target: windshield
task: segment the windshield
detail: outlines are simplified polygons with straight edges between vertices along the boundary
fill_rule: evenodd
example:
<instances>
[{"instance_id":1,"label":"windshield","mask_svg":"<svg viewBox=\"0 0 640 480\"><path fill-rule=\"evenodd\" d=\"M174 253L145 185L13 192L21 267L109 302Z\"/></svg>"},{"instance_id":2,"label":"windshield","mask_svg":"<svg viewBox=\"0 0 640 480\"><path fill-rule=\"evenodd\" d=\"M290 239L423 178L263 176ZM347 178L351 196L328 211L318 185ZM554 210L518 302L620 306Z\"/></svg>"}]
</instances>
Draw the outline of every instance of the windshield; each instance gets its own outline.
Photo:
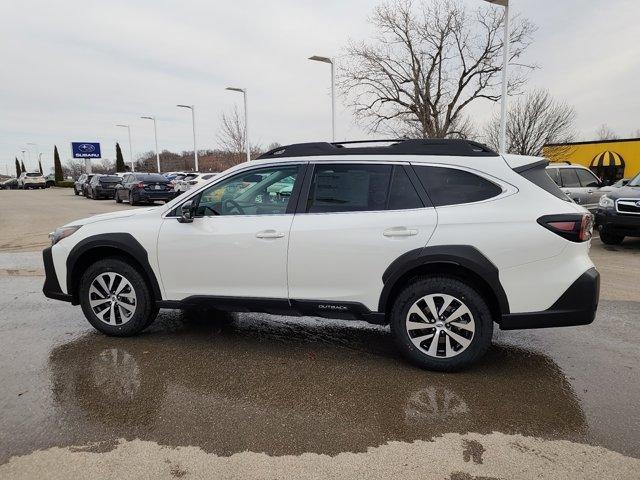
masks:
<instances>
[{"instance_id":1,"label":"windshield","mask_svg":"<svg viewBox=\"0 0 640 480\"><path fill-rule=\"evenodd\" d=\"M29 177L39 177L43 175L39 173L38 173L27 173L26 176Z\"/></svg>"},{"instance_id":2,"label":"windshield","mask_svg":"<svg viewBox=\"0 0 640 480\"><path fill-rule=\"evenodd\" d=\"M158 174L139 174L141 175L136 175L136 179L139 181L150 182L167 182L167 178L162 175Z\"/></svg>"},{"instance_id":3,"label":"windshield","mask_svg":"<svg viewBox=\"0 0 640 480\"><path fill-rule=\"evenodd\" d=\"M100 181L109 182L118 182L121 180L119 176L113 175L104 175L99 177Z\"/></svg>"},{"instance_id":4,"label":"windshield","mask_svg":"<svg viewBox=\"0 0 640 480\"><path fill-rule=\"evenodd\" d=\"M640 187L640 172L639 174L635 176L632 180L631 179L627 185L627 186L636 187Z\"/></svg>"}]
</instances>

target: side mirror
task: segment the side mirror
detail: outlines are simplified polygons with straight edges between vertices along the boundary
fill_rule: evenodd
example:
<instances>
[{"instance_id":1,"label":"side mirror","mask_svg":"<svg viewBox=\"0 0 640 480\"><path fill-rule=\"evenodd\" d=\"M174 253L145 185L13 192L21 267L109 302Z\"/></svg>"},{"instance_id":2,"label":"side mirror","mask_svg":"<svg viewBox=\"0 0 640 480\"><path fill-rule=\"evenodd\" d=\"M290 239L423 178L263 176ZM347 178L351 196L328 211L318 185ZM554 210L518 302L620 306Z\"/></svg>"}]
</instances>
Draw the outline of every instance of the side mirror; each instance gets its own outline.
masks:
<instances>
[{"instance_id":1,"label":"side mirror","mask_svg":"<svg viewBox=\"0 0 640 480\"><path fill-rule=\"evenodd\" d=\"M195 206L191 200L182 204L180 208L180 217L178 218L178 222L183 223L192 223L195 211Z\"/></svg>"}]
</instances>

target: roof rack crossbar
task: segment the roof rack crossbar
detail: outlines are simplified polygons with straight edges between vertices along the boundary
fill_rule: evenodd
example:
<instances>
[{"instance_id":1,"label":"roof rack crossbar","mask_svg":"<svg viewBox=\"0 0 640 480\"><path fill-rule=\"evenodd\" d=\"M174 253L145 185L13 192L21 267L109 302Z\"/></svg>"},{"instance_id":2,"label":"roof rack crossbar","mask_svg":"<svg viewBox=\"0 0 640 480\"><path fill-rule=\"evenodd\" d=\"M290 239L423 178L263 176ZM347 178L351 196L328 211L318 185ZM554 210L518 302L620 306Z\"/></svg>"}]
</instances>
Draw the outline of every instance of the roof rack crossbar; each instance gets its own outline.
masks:
<instances>
[{"instance_id":1,"label":"roof rack crossbar","mask_svg":"<svg viewBox=\"0 0 640 480\"><path fill-rule=\"evenodd\" d=\"M473 141L461 139L382 139L378 140L363 140L339 142L322 142L304 143L282 146L267 152L257 158L262 159L286 157L345 155L412 155L475 156L485 157L490 156L498 156L498 154L485 145ZM390 143L385 146L361 146L345 147L345 145L356 145L370 143Z\"/></svg>"}]
</instances>

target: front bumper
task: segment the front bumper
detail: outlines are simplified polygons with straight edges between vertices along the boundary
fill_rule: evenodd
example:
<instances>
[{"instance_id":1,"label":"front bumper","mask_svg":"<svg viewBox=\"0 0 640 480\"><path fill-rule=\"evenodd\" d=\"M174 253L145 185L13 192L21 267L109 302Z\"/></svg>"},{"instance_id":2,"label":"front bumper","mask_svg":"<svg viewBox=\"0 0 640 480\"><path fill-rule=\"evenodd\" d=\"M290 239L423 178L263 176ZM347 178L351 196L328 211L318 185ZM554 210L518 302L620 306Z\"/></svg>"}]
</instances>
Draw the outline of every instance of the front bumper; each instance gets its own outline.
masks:
<instances>
[{"instance_id":1,"label":"front bumper","mask_svg":"<svg viewBox=\"0 0 640 480\"><path fill-rule=\"evenodd\" d=\"M541 328L583 325L592 323L595 317L599 299L600 283L600 277L596 268L590 268L577 279L549 309L537 312L517 313L502 315L499 325L502 330Z\"/></svg>"},{"instance_id":2,"label":"front bumper","mask_svg":"<svg viewBox=\"0 0 640 480\"><path fill-rule=\"evenodd\" d=\"M43 288L43 292L46 297L53 299L70 302L74 301L72 295L63 293L56 274L52 254L52 247L49 247L43 250L43 258L45 273L45 280Z\"/></svg>"},{"instance_id":3,"label":"front bumper","mask_svg":"<svg viewBox=\"0 0 640 480\"><path fill-rule=\"evenodd\" d=\"M612 209L607 209L597 208L595 216L595 225L600 230L604 230L608 233L617 235L628 236L640 236L640 215L626 214L621 214Z\"/></svg>"}]
</instances>

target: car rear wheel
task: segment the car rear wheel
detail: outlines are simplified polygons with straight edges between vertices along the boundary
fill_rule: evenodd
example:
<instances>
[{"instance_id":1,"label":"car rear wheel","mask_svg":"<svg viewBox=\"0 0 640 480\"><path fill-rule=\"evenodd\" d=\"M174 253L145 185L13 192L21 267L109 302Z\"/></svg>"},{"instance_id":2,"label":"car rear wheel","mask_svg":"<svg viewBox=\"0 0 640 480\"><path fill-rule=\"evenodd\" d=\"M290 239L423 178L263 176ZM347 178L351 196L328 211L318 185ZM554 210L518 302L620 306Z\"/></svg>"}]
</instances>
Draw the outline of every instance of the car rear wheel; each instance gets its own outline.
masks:
<instances>
[{"instance_id":1,"label":"car rear wheel","mask_svg":"<svg viewBox=\"0 0 640 480\"><path fill-rule=\"evenodd\" d=\"M117 190L114 194L114 196L116 203L122 203L122 199L120 197L118 193L118 191Z\"/></svg>"},{"instance_id":2,"label":"car rear wheel","mask_svg":"<svg viewBox=\"0 0 640 480\"><path fill-rule=\"evenodd\" d=\"M91 265L83 274L81 278L79 291L80 301L85 316L92 326L102 333L112 336L129 336L137 334L153 323L159 311L144 276L135 268L121 258L108 258L98 261Z\"/></svg>"},{"instance_id":3,"label":"car rear wheel","mask_svg":"<svg viewBox=\"0 0 640 480\"><path fill-rule=\"evenodd\" d=\"M407 359L416 365L429 370L446 371L455 371L466 367L474 363L484 355L490 346L493 332L493 320L487 304L480 294L471 286L457 279L445 276L419 277L405 288L396 297L391 314L391 329L396 345Z\"/></svg>"},{"instance_id":4,"label":"car rear wheel","mask_svg":"<svg viewBox=\"0 0 640 480\"><path fill-rule=\"evenodd\" d=\"M76 196L79 196L79 193L75 186L74 187L74 192Z\"/></svg>"}]
</instances>

